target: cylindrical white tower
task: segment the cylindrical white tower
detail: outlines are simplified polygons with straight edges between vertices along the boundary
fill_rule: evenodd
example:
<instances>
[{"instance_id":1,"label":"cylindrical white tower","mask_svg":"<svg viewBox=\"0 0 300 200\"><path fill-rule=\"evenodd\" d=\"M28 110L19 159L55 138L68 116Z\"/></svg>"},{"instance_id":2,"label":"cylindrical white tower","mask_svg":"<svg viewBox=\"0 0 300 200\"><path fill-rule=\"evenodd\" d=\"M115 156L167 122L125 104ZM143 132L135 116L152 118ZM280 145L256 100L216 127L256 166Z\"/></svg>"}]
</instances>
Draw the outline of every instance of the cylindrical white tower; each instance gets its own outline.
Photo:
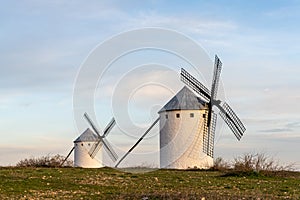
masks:
<instances>
[{"instance_id":1,"label":"cylindrical white tower","mask_svg":"<svg viewBox=\"0 0 300 200\"><path fill-rule=\"evenodd\" d=\"M213 166L213 158L203 153L203 149L204 127L206 127L208 108L207 104L198 97L190 90L186 87L185 87L177 93L159 112L160 116L160 168L186 169L189 168L208 168Z\"/></svg>"},{"instance_id":2,"label":"cylindrical white tower","mask_svg":"<svg viewBox=\"0 0 300 200\"><path fill-rule=\"evenodd\" d=\"M98 151L97 155L93 158L90 156L89 152L90 150L97 141L97 137L90 129L86 129L74 142L75 147L74 152L74 166L76 167L89 168L97 168L104 167L99 161L103 160L102 159L102 148Z\"/></svg>"}]
</instances>

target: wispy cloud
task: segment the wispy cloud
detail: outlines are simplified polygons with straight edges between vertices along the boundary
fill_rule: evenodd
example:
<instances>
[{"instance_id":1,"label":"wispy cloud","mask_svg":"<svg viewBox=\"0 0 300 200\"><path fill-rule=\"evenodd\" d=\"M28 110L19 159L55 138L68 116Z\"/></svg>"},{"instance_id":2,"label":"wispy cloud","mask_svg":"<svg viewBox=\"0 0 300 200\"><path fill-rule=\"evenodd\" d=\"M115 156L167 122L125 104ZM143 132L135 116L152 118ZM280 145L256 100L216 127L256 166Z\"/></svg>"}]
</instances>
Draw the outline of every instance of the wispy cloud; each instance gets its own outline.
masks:
<instances>
[{"instance_id":1,"label":"wispy cloud","mask_svg":"<svg viewBox=\"0 0 300 200\"><path fill-rule=\"evenodd\" d=\"M287 132L291 132L292 130L293 129L283 128L276 128L272 129L260 130L260 132L273 133Z\"/></svg>"}]
</instances>

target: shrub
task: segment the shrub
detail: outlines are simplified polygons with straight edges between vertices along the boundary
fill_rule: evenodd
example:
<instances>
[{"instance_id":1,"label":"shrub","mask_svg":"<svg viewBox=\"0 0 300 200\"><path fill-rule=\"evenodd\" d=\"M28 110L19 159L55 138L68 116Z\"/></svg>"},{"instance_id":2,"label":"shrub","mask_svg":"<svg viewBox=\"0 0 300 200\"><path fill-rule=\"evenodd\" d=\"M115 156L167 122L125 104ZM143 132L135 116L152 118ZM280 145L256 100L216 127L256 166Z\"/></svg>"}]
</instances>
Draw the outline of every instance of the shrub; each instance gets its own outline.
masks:
<instances>
[{"instance_id":1,"label":"shrub","mask_svg":"<svg viewBox=\"0 0 300 200\"><path fill-rule=\"evenodd\" d=\"M242 156L235 158L234 159L233 168L235 171L239 171L243 172L252 171L254 170L254 166L255 160L254 162L255 155L248 153L247 153Z\"/></svg>"},{"instance_id":2,"label":"shrub","mask_svg":"<svg viewBox=\"0 0 300 200\"><path fill-rule=\"evenodd\" d=\"M65 157L61 155L57 154L58 155L50 156L51 155L44 156L37 158L31 158L27 159L27 158L20 161L15 165L18 167L61 167L62 162L65 160ZM64 164L63 166L73 166L73 161L67 160Z\"/></svg>"},{"instance_id":3,"label":"shrub","mask_svg":"<svg viewBox=\"0 0 300 200\"><path fill-rule=\"evenodd\" d=\"M280 165L278 161L276 161L271 157L265 155L265 154L261 153L255 154L247 153L242 156L235 158L233 164L233 169L232 169L234 173L249 174L253 175L253 173L259 174L262 175L268 175L266 176L273 175L278 175L283 174L288 171L293 171L293 164L291 164L284 166Z\"/></svg>"},{"instance_id":4,"label":"shrub","mask_svg":"<svg viewBox=\"0 0 300 200\"><path fill-rule=\"evenodd\" d=\"M219 157L215 159L214 162L214 166L212 168L213 170L224 171L230 169L230 164L226 162L223 158Z\"/></svg>"},{"instance_id":5,"label":"shrub","mask_svg":"<svg viewBox=\"0 0 300 200\"><path fill-rule=\"evenodd\" d=\"M226 173L222 176L247 176L251 177L266 176L280 176L284 177L290 174L294 171L294 164L285 165L285 166L281 165L271 157L267 156L262 153L246 153L241 156L234 158L233 162L229 163L225 161L219 157L214 160L214 166L210 170L216 170L221 171Z\"/></svg>"},{"instance_id":6,"label":"shrub","mask_svg":"<svg viewBox=\"0 0 300 200\"><path fill-rule=\"evenodd\" d=\"M247 153L242 156L238 157L234 159L234 165L233 163L234 170L239 171L254 171L258 172L263 171L276 171L284 169L277 163L279 162L275 162L274 159L269 157L262 153L260 154L255 154Z\"/></svg>"}]
</instances>

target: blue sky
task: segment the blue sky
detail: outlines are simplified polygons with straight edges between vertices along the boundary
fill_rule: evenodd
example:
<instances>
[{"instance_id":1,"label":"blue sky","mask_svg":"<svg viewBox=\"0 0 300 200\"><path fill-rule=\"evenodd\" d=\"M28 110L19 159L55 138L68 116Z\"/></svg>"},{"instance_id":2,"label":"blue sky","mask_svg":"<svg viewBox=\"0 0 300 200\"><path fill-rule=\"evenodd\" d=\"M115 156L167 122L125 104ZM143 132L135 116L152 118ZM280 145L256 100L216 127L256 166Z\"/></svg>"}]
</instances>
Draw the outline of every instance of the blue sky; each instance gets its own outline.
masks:
<instances>
[{"instance_id":1,"label":"blue sky","mask_svg":"<svg viewBox=\"0 0 300 200\"><path fill-rule=\"evenodd\" d=\"M73 117L72 98L75 79L83 61L98 44L118 33L138 28L157 27L176 30L190 37L204 47L211 58L217 53L224 64L222 75L223 86L226 93L227 100L247 126L247 133L239 144L226 126L222 130L222 134L216 142L216 155L230 159L244 152L264 152L286 163L296 163L299 167L300 120L298 103L300 99L300 57L300 25L300 2L295 0L253 1L155 1L88 1L47 1L25 0L23 1L2 1L0 9L0 70L0 134L2 138L0 145L0 165L14 164L21 158L55 153L66 154L75 139L81 130L77 130ZM99 126L104 126L111 116L99 117ZM100 99L96 107L97 113L101 113ZM131 145L129 140L124 148ZM142 146L136 151L143 151ZM111 141L118 140L112 136ZM151 145L145 147L151 149Z\"/></svg>"}]
</instances>

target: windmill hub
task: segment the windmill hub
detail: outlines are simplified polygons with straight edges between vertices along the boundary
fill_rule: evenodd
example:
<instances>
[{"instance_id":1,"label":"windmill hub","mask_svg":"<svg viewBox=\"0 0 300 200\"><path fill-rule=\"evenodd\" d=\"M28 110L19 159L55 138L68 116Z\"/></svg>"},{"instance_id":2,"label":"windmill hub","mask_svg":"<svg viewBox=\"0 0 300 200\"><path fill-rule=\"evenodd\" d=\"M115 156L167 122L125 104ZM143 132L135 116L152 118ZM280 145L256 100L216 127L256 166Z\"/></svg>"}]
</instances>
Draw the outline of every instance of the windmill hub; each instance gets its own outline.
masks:
<instances>
[{"instance_id":1,"label":"windmill hub","mask_svg":"<svg viewBox=\"0 0 300 200\"><path fill-rule=\"evenodd\" d=\"M211 103L213 105L220 105L221 104L221 100L212 100Z\"/></svg>"}]
</instances>

